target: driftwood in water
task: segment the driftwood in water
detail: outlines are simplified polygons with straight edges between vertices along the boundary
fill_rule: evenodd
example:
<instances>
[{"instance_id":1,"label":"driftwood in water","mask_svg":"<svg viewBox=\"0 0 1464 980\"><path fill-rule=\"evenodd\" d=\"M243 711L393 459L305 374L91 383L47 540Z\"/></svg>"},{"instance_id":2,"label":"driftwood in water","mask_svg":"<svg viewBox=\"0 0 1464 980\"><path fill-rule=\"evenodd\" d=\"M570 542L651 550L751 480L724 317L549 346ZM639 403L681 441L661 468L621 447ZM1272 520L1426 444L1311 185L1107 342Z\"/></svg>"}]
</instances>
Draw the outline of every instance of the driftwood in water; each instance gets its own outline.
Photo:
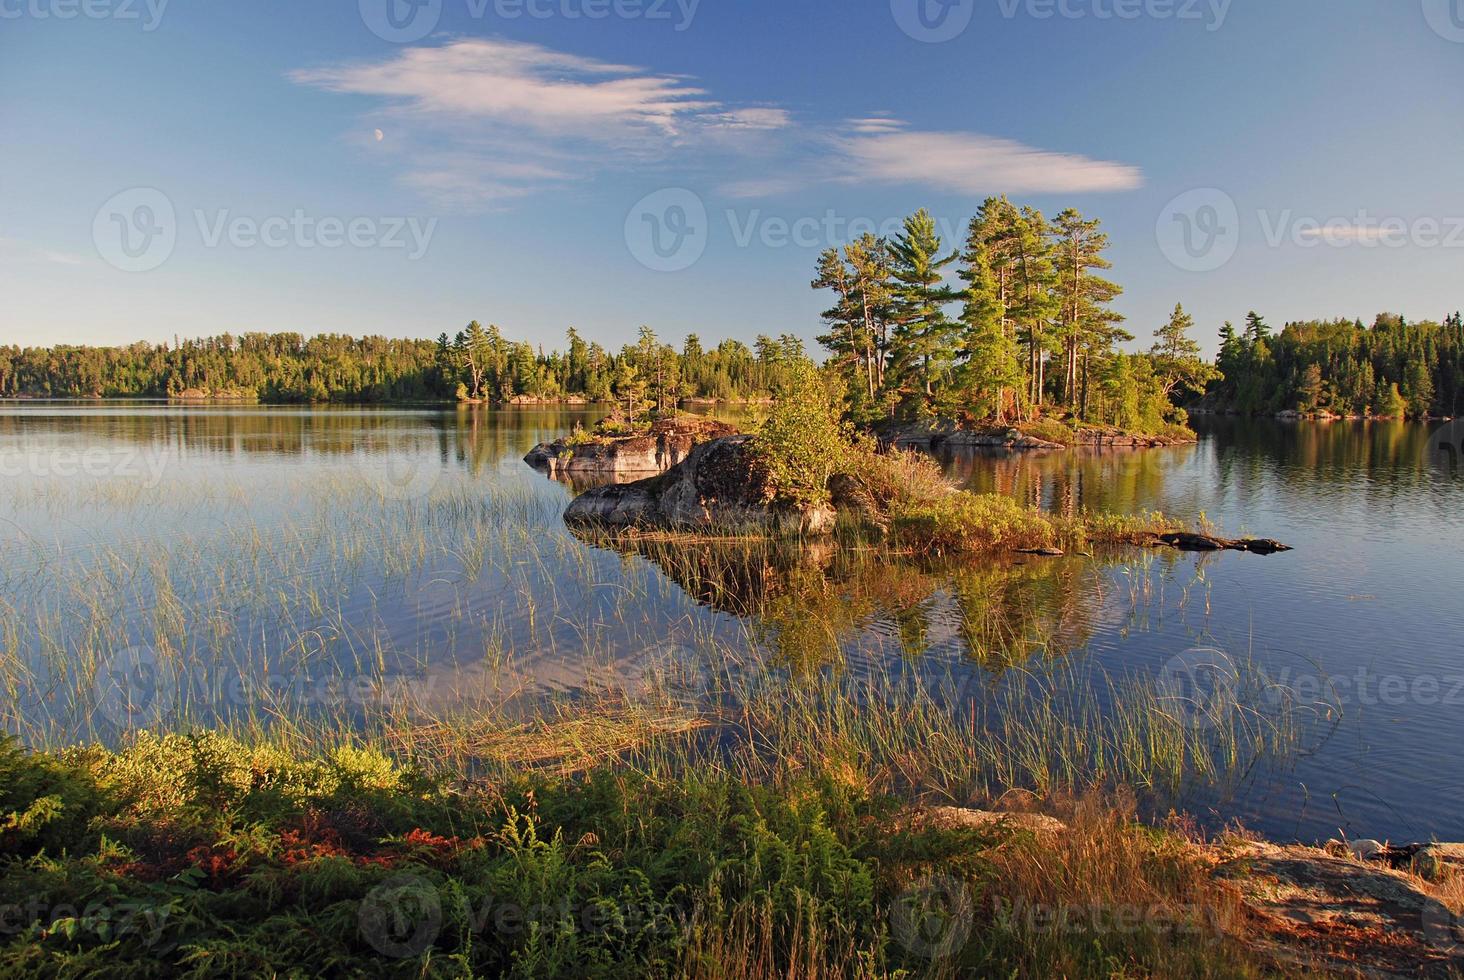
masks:
<instances>
[{"instance_id":1,"label":"driftwood in water","mask_svg":"<svg viewBox=\"0 0 1464 980\"><path fill-rule=\"evenodd\" d=\"M1263 555L1269 555L1292 550L1290 547L1270 539L1228 539L1206 534L1186 532L1156 534L1148 543L1152 546L1163 546L1172 547L1185 551L1205 552L1210 551L1240 551Z\"/></svg>"}]
</instances>

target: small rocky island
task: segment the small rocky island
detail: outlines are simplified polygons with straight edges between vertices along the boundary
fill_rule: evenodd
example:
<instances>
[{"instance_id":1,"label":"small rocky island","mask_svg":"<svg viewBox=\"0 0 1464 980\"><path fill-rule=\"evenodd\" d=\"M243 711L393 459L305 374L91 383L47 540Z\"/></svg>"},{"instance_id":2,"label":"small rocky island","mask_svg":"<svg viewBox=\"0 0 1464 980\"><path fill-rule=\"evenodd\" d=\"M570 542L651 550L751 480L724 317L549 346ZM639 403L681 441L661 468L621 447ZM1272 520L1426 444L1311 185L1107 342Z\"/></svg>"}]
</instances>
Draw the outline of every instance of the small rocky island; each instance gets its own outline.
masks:
<instances>
[{"instance_id":1,"label":"small rocky island","mask_svg":"<svg viewBox=\"0 0 1464 980\"><path fill-rule=\"evenodd\" d=\"M525 457L525 463L553 478L608 480L618 482L664 473L687 458L695 447L716 439L737 434L735 427L716 420L695 416L680 415L655 420L648 428L627 426L612 419L603 420L592 432L579 430L554 442L539 445Z\"/></svg>"},{"instance_id":2,"label":"small rocky island","mask_svg":"<svg viewBox=\"0 0 1464 980\"><path fill-rule=\"evenodd\" d=\"M693 534L703 536L826 536L842 525L909 553L1016 552L1054 558L1098 544L1173 548L1186 551L1236 551L1268 556L1291 549L1268 538L1233 540L1191 530L1160 515L1051 515L1026 508L1006 496L972 494L950 485L929 453L908 452L856 438L836 426L822 433L813 426L806 441L769 441L708 420L664 419L640 435L587 437L579 435L537 448L526 461L551 475L590 474L611 482L588 489L571 503L564 515L567 525L617 534Z\"/></svg>"}]
</instances>

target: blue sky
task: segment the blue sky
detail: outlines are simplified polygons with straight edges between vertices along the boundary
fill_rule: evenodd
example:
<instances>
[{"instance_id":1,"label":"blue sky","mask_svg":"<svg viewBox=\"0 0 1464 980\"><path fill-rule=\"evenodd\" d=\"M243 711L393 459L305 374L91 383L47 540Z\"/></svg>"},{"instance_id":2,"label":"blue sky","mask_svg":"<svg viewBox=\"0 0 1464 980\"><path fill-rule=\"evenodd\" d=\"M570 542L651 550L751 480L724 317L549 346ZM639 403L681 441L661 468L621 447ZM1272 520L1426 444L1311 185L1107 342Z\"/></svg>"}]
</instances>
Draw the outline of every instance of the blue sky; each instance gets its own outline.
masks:
<instances>
[{"instance_id":1,"label":"blue sky","mask_svg":"<svg viewBox=\"0 0 1464 980\"><path fill-rule=\"evenodd\" d=\"M434 336L475 318L552 347L570 325L611 346L629 341L643 322L670 339L817 332L825 299L808 288L818 250L925 206L958 235L984 196L1004 192L1053 214L1070 205L1105 221L1129 329L1145 340L1178 301L1192 311L1208 348L1220 323L1256 307L1274 323L1310 316L1370 316L1383 309L1433 319L1459 308L1464 239L1464 0L949 0L826 0L379 0L0 0L0 344L115 343L250 330Z\"/></svg>"}]
</instances>

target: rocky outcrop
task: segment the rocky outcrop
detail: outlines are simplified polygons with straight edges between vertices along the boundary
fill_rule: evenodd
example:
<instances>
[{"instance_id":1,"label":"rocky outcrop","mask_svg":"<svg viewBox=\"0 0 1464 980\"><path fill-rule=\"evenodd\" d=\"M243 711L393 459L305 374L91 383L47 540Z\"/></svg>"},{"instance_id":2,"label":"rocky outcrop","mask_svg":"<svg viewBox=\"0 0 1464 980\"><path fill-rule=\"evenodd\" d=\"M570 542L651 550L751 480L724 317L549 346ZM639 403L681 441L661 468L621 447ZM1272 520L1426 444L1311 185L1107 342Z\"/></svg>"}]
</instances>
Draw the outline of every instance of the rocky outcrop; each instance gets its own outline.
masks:
<instances>
[{"instance_id":1,"label":"rocky outcrop","mask_svg":"<svg viewBox=\"0 0 1464 980\"><path fill-rule=\"evenodd\" d=\"M1067 448L1061 444L1033 437L1013 428L966 429L952 422L923 422L883 425L876 428L876 435L882 445L897 450L920 449L932 452L966 449L991 449L1020 451L1039 450L1058 450Z\"/></svg>"},{"instance_id":2,"label":"rocky outcrop","mask_svg":"<svg viewBox=\"0 0 1464 980\"><path fill-rule=\"evenodd\" d=\"M690 417L657 420L647 432L628 436L596 436L583 441L569 437L538 446L524 458L526 463L554 478L586 477L611 479L623 477L637 478L665 472L688 457L694 448L712 440L736 434L736 427L710 419Z\"/></svg>"},{"instance_id":3,"label":"rocky outcrop","mask_svg":"<svg viewBox=\"0 0 1464 980\"><path fill-rule=\"evenodd\" d=\"M935 453L970 450L1025 451L1056 451L1070 448L1091 449L1158 448L1196 442L1197 437L1155 436L1136 434L1113 428L1092 427L1075 430L1062 429L1059 437L1054 429L1044 432L1044 437L1013 427L968 428L952 421L881 425L876 428L876 436L883 445L896 449L920 449Z\"/></svg>"},{"instance_id":4,"label":"rocky outcrop","mask_svg":"<svg viewBox=\"0 0 1464 980\"><path fill-rule=\"evenodd\" d=\"M1335 843L1324 849L1251 841L1234 841L1215 847L1216 875L1238 891L1249 919L1253 945L1285 967L1323 967L1323 972L1374 977L1454 977L1464 960L1464 930L1447 882L1394 863L1389 854L1404 850L1380 845L1376 854L1365 856L1357 849ZM1418 846L1419 853L1451 854L1459 845Z\"/></svg>"},{"instance_id":5,"label":"rocky outcrop","mask_svg":"<svg viewBox=\"0 0 1464 980\"><path fill-rule=\"evenodd\" d=\"M751 436L739 435L719 438L693 448L688 456L662 475L633 483L598 487L576 498L564 516L568 524L606 528L727 534L764 533L770 530L792 533L824 533L832 529L835 513L830 507L805 512L782 509L769 504L766 476L751 453Z\"/></svg>"}]
</instances>

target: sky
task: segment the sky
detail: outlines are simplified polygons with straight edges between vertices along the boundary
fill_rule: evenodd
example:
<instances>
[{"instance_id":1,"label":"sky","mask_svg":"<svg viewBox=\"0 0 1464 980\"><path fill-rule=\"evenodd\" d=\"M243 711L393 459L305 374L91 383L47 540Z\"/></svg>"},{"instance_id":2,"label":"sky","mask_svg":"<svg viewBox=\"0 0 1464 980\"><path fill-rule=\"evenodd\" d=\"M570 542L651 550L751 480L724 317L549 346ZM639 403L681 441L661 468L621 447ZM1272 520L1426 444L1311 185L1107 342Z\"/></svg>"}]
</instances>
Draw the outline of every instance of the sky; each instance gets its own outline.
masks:
<instances>
[{"instance_id":1,"label":"sky","mask_svg":"<svg viewBox=\"0 0 1464 980\"><path fill-rule=\"evenodd\" d=\"M791 333L813 340L828 298L808 288L819 252L868 230L889 233L914 209L928 207L954 248L984 197L1003 193L1052 215L1069 206L1103 220L1127 326L1143 347L1177 302L1189 309L1209 352L1221 323L1257 309L1273 324L1322 317L1439 319L1464 305L1464 0L274 0L0 0L0 344L114 344L250 331L434 337L476 319L547 347L562 346L567 327L616 348L647 324L670 342Z\"/></svg>"}]
</instances>

